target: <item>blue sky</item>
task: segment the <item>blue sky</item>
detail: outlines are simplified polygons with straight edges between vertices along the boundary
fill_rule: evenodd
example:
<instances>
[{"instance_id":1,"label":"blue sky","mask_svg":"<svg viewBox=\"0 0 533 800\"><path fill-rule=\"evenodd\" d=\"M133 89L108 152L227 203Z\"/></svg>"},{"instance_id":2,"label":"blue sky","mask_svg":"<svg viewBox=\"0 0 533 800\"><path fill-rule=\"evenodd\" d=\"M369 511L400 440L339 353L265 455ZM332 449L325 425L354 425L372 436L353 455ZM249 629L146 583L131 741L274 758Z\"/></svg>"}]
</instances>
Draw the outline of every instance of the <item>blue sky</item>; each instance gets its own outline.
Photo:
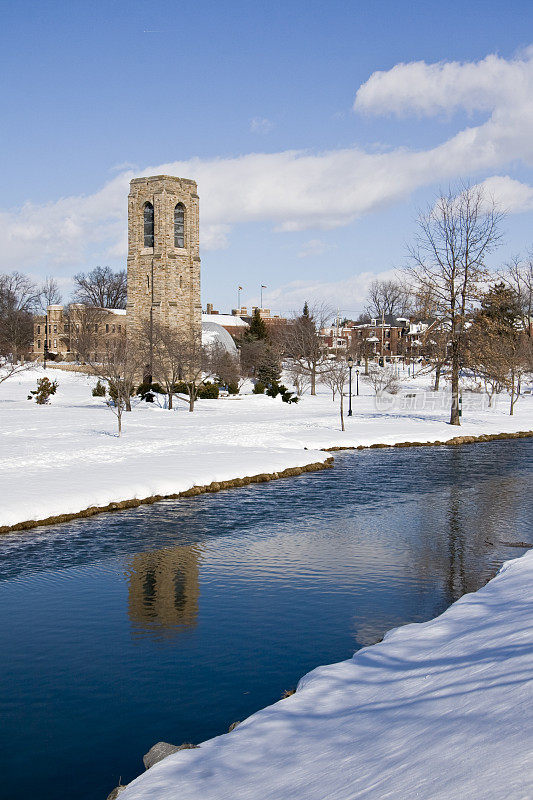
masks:
<instances>
[{"instance_id":1,"label":"blue sky","mask_svg":"<svg viewBox=\"0 0 533 800\"><path fill-rule=\"evenodd\" d=\"M203 302L211 301L223 311L235 304L235 286L244 285L243 302L257 302L260 283L268 284L265 299L275 311L289 311L307 299L326 299L346 312L359 310L371 275L386 273L405 262L406 244L413 238L417 209L431 201L440 187L463 178L486 184L511 212L505 222L505 242L493 263L533 246L533 143L533 32L533 6L527 2L320 2L122 2L18 2L3 6L0 49L3 74L1 144L4 196L0 208L0 221L7 234L0 260L0 269L57 275L67 292L72 274L98 264L125 265L126 184L132 176L162 169L197 179L201 198Z\"/></svg>"}]
</instances>

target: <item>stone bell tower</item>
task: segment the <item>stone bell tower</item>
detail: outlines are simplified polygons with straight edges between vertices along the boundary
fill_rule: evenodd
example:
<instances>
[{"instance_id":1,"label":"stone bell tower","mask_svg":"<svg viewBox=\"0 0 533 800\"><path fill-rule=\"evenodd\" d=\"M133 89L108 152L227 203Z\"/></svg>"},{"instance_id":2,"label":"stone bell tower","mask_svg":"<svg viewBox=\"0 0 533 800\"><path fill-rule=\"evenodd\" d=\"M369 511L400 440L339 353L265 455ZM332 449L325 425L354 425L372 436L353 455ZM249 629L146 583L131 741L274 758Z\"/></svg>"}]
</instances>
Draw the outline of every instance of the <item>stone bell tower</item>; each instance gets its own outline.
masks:
<instances>
[{"instance_id":1,"label":"stone bell tower","mask_svg":"<svg viewBox=\"0 0 533 800\"><path fill-rule=\"evenodd\" d=\"M135 336L144 335L150 322L168 325L181 335L201 337L200 261L199 252L199 199L195 180L160 175L133 179L130 184L128 203L127 311L127 336L133 341Z\"/></svg>"}]
</instances>

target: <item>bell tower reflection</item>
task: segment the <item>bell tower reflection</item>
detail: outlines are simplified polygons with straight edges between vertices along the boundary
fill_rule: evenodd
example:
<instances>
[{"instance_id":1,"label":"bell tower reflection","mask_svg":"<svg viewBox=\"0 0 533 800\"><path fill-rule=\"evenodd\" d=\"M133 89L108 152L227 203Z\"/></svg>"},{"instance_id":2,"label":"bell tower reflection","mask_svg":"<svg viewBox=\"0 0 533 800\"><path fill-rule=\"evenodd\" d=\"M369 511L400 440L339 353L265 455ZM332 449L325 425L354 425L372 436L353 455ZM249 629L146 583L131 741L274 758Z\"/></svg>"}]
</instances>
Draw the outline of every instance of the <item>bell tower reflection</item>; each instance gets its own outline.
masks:
<instances>
[{"instance_id":1,"label":"bell tower reflection","mask_svg":"<svg viewBox=\"0 0 533 800\"><path fill-rule=\"evenodd\" d=\"M199 592L199 562L201 555L200 545L190 545L163 549L134 555L129 567L128 612L130 619L136 628L154 632L170 632L176 629L194 626L197 620Z\"/></svg>"}]
</instances>

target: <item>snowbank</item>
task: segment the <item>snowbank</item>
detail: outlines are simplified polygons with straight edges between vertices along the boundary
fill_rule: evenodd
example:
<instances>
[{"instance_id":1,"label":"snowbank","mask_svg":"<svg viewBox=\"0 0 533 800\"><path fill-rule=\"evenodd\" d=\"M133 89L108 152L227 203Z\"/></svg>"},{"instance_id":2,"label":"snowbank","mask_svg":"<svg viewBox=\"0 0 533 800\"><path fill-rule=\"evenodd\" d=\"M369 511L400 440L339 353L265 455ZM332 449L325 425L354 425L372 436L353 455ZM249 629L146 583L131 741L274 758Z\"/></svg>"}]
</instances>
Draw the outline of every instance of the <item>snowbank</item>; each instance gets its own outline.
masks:
<instances>
[{"instance_id":1,"label":"snowbank","mask_svg":"<svg viewBox=\"0 0 533 800\"><path fill-rule=\"evenodd\" d=\"M126 800L228 800L351 800L355 798L410 800L492 799L521 800L530 797L533 778L531 692L533 673L533 551L504 565L497 577L475 594L466 595L430 623L406 625L387 634L382 643L361 650L350 660L316 669L301 680L296 694L253 715L229 734L202 743L198 749L181 751L163 760L130 784L120 797Z\"/></svg>"},{"instance_id":2,"label":"snowbank","mask_svg":"<svg viewBox=\"0 0 533 800\"><path fill-rule=\"evenodd\" d=\"M122 501L183 492L195 486L324 462L328 456L322 448L446 440L457 434L474 435L533 429L533 396L519 401L514 418L508 415L507 398L498 400L494 409L485 409L483 395L465 396L462 428L447 426L449 397L425 391L424 379L405 382L402 394L386 405L376 404L368 386L360 380L360 395L353 397L354 416L345 418L346 431L340 431L338 400L334 403L327 391L314 398L307 395L295 406L261 395L245 395L198 402L192 415L183 401L177 401L175 411L140 402L123 419L123 437L116 437L116 419L101 398L93 398L90 390L96 379L77 373L48 369L46 373L60 384L49 406L38 406L25 398L43 371L39 369L0 384L0 431L2 447L0 465L0 527L67 514Z\"/></svg>"}]
</instances>

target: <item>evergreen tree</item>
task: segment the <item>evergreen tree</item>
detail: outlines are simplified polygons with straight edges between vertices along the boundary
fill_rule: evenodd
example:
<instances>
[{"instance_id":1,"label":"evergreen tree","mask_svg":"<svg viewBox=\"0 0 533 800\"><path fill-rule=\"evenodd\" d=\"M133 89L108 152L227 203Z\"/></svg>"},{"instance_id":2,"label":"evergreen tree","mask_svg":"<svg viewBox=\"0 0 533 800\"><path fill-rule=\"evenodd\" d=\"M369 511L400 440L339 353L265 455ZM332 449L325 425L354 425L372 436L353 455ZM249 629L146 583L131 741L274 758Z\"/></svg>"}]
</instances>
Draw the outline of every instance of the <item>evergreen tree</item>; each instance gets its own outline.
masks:
<instances>
[{"instance_id":1,"label":"evergreen tree","mask_svg":"<svg viewBox=\"0 0 533 800\"><path fill-rule=\"evenodd\" d=\"M309 313L309 309L307 301L306 300L304 304L302 316L306 318L309 318L310 314Z\"/></svg>"},{"instance_id":2,"label":"evergreen tree","mask_svg":"<svg viewBox=\"0 0 533 800\"><path fill-rule=\"evenodd\" d=\"M254 311L248 332L247 332L249 336L257 340L265 340L267 337L267 328L266 324L262 318L261 318L259 309L257 307Z\"/></svg>"},{"instance_id":3,"label":"evergreen tree","mask_svg":"<svg viewBox=\"0 0 533 800\"><path fill-rule=\"evenodd\" d=\"M262 351L261 358L256 368L256 376L259 381L267 386L278 385L281 375L281 368L279 355L273 347L266 345Z\"/></svg>"},{"instance_id":4,"label":"evergreen tree","mask_svg":"<svg viewBox=\"0 0 533 800\"><path fill-rule=\"evenodd\" d=\"M506 334L516 336L516 323L520 318L520 311L519 302L515 291L501 282L491 287L484 295L481 302L481 308L477 315L476 322L482 325L489 323L494 333L502 335Z\"/></svg>"}]
</instances>

